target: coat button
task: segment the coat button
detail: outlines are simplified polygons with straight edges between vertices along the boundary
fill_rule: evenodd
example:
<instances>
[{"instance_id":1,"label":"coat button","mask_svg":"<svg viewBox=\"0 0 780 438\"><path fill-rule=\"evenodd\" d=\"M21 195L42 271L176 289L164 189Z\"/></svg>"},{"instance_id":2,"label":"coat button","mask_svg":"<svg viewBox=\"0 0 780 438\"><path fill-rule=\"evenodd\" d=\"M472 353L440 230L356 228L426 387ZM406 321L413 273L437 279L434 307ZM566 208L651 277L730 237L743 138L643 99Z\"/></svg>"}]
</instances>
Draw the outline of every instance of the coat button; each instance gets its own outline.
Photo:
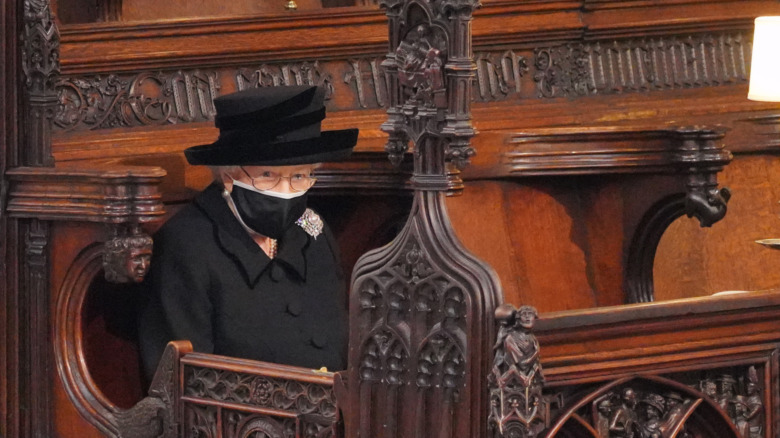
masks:
<instances>
[{"instance_id":1,"label":"coat button","mask_svg":"<svg viewBox=\"0 0 780 438\"><path fill-rule=\"evenodd\" d=\"M328 343L327 338L321 333L316 333L311 336L311 344L317 348L322 349L326 347Z\"/></svg>"},{"instance_id":2,"label":"coat button","mask_svg":"<svg viewBox=\"0 0 780 438\"><path fill-rule=\"evenodd\" d=\"M297 301L293 301L287 304L287 311L290 315L295 316L299 316L302 310L302 308L301 304Z\"/></svg>"}]
</instances>

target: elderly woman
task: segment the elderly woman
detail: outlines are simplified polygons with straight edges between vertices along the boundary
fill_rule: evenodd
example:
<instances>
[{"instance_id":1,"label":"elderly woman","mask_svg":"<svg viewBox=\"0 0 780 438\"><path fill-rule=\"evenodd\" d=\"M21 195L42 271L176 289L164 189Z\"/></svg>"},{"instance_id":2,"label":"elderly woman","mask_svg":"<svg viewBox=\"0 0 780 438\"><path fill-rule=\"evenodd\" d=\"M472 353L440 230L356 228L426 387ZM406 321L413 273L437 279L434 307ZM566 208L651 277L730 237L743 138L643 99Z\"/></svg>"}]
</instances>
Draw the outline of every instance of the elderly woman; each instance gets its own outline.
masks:
<instances>
[{"instance_id":1,"label":"elderly woman","mask_svg":"<svg viewBox=\"0 0 780 438\"><path fill-rule=\"evenodd\" d=\"M145 282L150 293L138 327L146 376L152 375L168 340L190 340L196 351L313 368L344 369L346 350L346 289L333 236L317 214L306 207L307 191L315 182L312 172L317 163L347 158L357 141L357 130L320 131L320 122L325 117L324 90L317 87L296 86L250 89L215 99L216 114L215 123L221 134L214 144L191 147L184 152L190 164L211 166L216 180L156 232L150 271Z\"/></svg>"}]
</instances>

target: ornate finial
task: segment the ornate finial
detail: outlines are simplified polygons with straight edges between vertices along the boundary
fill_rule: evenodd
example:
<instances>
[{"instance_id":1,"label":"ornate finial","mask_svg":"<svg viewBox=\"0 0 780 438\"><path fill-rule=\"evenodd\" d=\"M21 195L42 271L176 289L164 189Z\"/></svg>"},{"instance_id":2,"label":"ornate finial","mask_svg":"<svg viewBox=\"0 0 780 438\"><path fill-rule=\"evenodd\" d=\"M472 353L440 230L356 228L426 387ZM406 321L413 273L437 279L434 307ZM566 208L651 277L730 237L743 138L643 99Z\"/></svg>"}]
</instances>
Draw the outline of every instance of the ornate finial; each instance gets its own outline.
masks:
<instances>
[{"instance_id":1,"label":"ornate finial","mask_svg":"<svg viewBox=\"0 0 780 438\"><path fill-rule=\"evenodd\" d=\"M115 283L141 282L145 276L148 270L152 252L152 238L142 232L139 227L134 227L129 235L121 236L117 235L105 243L105 251L103 255L103 264L106 280Z\"/></svg>"},{"instance_id":2,"label":"ornate finial","mask_svg":"<svg viewBox=\"0 0 780 438\"><path fill-rule=\"evenodd\" d=\"M293 0L288 0L285 5L285 9L288 10L297 10L298 6L296 2Z\"/></svg>"},{"instance_id":3,"label":"ornate finial","mask_svg":"<svg viewBox=\"0 0 780 438\"><path fill-rule=\"evenodd\" d=\"M531 331L537 317L536 309L530 306L523 306L518 309L509 304L503 304L496 309L495 316L499 326L496 344L494 346L494 362L488 381L490 396L490 411L488 419L489 425L494 431L496 437L507 437L530 438L536 437L546 426L546 402L542 394L544 379L539 358L539 343Z\"/></svg>"},{"instance_id":4,"label":"ornate finial","mask_svg":"<svg viewBox=\"0 0 780 438\"><path fill-rule=\"evenodd\" d=\"M59 50L60 40L59 32L57 27L48 0L25 0L24 5L24 27L22 53L22 68L25 74L27 87L33 95L47 91L53 92L54 88L53 82L60 72Z\"/></svg>"}]
</instances>

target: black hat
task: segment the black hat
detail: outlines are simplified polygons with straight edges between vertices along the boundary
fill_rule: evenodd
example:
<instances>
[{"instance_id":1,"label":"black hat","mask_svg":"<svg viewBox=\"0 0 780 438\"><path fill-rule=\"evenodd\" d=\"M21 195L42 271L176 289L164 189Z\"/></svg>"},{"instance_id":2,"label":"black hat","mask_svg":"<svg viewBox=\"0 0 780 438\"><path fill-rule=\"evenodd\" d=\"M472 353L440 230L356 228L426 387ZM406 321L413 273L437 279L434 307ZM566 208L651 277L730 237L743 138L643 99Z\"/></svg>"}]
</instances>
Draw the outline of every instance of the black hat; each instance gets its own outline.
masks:
<instances>
[{"instance_id":1,"label":"black hat","mask_svg":"<svg viewBox=\"0 0 780 438\"><path fill-rule=\"evenodd\" d=\"M187 148L184 152L189 163L196 165L255 165L274 166L304 164L342 160L349 156L357 141L358 129L321 131L321 122L325 117L325 89L315 86L275 86L249 89L222 96L214 100L216 111L215 124L220 130L219 137L215 143Z\"/></svg>"}]
</instances>

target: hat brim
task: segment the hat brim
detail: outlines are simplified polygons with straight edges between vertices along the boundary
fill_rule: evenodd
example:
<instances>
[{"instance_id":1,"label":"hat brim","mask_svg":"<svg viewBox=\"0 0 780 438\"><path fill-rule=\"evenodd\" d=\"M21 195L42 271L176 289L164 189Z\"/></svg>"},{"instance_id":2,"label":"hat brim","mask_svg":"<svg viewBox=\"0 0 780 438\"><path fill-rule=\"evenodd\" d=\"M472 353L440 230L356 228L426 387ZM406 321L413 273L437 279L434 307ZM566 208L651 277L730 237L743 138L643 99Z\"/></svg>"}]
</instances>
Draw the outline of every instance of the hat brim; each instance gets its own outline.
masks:
<instances>
[{"instance_id":1,"label":"hat brim","mask_svg":"<svg viewBox=\"0 0 780 438\"><path fill-rule=\"evenodd\" d=\"M273 143L267 143L260 146L253 144L237 144L233 142L217 141L211 144L195 146L188 148L184 151L187 161L193 165L232 166L254 165L259 166L276 166L306 164L344 160L349 157L357 142L358 128L341 130L323 131L319 137L293 141Z\"/></svg>"}]
</instances>

